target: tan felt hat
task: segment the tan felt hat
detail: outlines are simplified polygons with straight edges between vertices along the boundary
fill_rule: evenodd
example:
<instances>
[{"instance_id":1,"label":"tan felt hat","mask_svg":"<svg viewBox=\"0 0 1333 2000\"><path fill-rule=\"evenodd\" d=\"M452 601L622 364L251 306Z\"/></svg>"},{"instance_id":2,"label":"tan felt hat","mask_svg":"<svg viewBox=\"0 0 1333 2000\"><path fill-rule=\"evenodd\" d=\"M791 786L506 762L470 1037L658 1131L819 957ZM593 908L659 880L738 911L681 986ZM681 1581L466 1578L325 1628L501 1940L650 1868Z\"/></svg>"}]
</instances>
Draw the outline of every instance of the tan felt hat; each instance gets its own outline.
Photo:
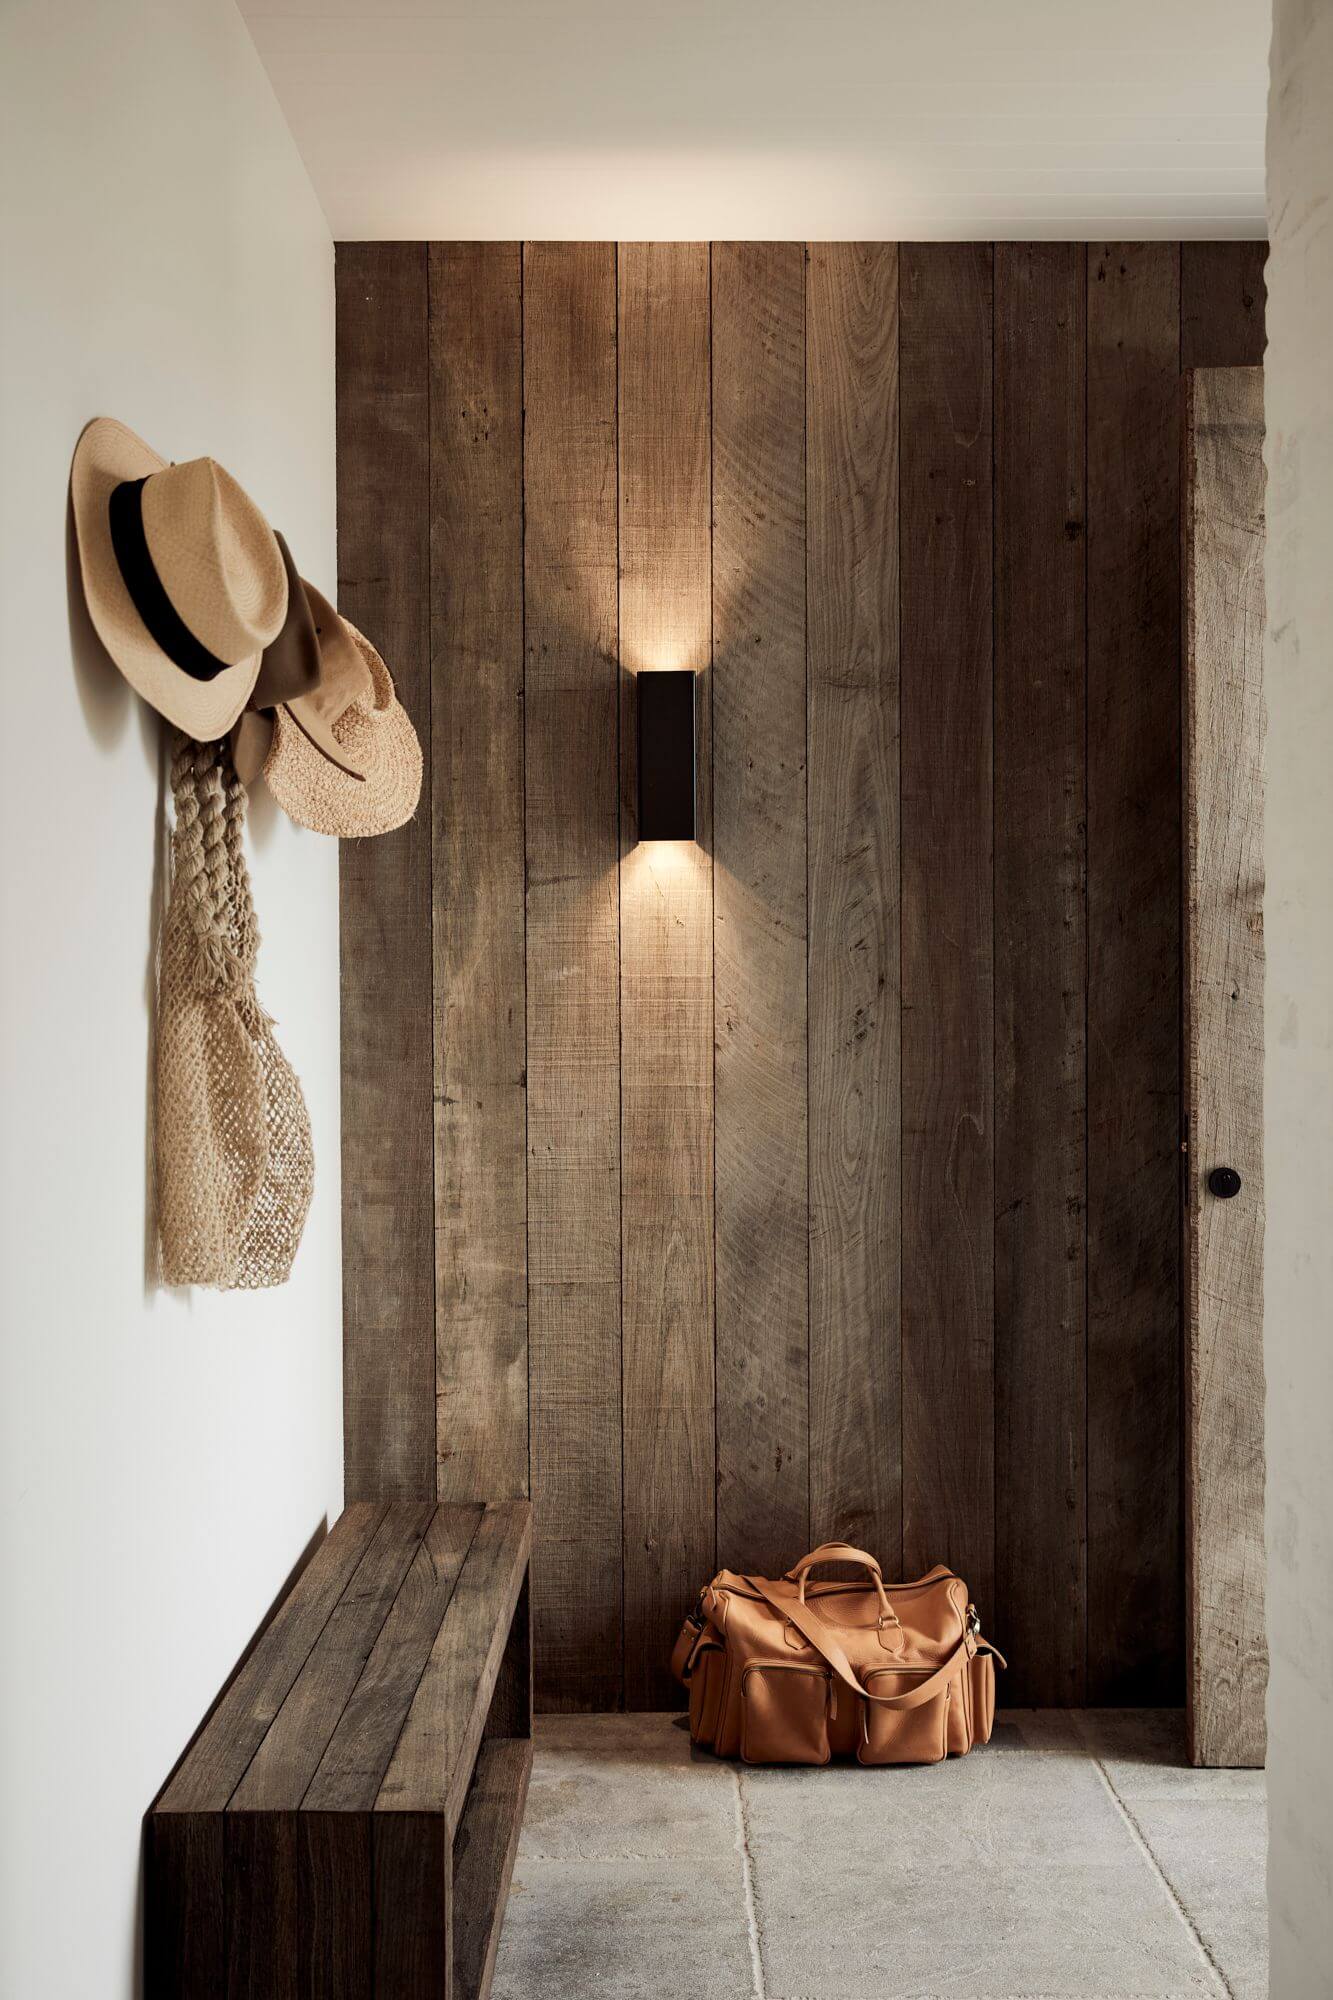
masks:
<instances>
[{"instance_id":1,"label":"tan felt hat","mask_svg":"<svg viewBox=\"0 0 1333 2000\"><path fill-rule=\"evenodd\" d=\"M265 649L256 683L237 729L235 749L237 770L248 786L261 769L268 749L253 762L259 735L249 724L258 712L268 712L284 704L324 754L355 779L363 774L333 734L332 722L356 695L371 692L370 678L346 626L324 595L299 576L284 536L275 534L288 577L287 613L281 631Z\"/></svg>"},{"instance_id":2,"label":"tan felt hat","mask_svg":"<svg viewBox=\"0 0 1333 2000\"><path fill-rule=\"evenodd\" d=\"M281 531L274 531L287 579L286 615L280 631L265 647L248 706L257 710L269 709L300 694L308 693L320 681L321 665L318 635L292 553Z\"/></svg>"},{"instance_id":3,"label":"tan felt hat","mask_svg":"<svg viewBox=\"0 0 1333 2000\"><path fill-rule=\"evenodd\" d=\"M243 786L249 790L262 774L272 743L274 732L274 718L272 713L246 709L232 731L232 755L234 767Z\"/></svg>"},{"instance_id":4,"label":"tan felt hat","mask_svg":"<svg viewBox=\"0 0 1333 2000\"><path fill-rule=\"evenodd\" d=\"M412 722L397 699L387 666L363 635L312 593L317 624L330 614L353 643L325 653L326 675L315 695L275 709L272 741L263 774L276 800L295 822L314 831L341 838L367 837L392 831L412 817L420 798L423 756ZM311 730L308 703L321 702L320 719L330 727L341 759L362 773L359 778L324 754Z\"/></svg>"},{"instance_id":5,"label":"tan felt hat","mask_svg":"<svg viewBox=\"0 0 1333 2000\"><path fill-rule=\"evenodd\" d=\"M213 741L229 732L251 694L265 647L282 628L287 610L287 575L274 533L258 508L228 472L209 457L171 465L119 421L100 417L84 428L73 458L71 491L85 595L94 627L107 650L135 690L177 727L198 741Z\"/></svg>"},{"instance_id":6,"label":"tan felt hat","mask_svg":"<svg viewBox=\"0 0 1333 2000\"><path fill-rule=\"evenodd\" d=\"M365 777L364 755L353 742L343 743L334 725L354 701L373 706L374 688L371 672L348 625L318 588L302 579L301 584L320 653L320 674L313 688L284 704L290 716L323 755L358 782Z\"/></svg>"}]
</instances>

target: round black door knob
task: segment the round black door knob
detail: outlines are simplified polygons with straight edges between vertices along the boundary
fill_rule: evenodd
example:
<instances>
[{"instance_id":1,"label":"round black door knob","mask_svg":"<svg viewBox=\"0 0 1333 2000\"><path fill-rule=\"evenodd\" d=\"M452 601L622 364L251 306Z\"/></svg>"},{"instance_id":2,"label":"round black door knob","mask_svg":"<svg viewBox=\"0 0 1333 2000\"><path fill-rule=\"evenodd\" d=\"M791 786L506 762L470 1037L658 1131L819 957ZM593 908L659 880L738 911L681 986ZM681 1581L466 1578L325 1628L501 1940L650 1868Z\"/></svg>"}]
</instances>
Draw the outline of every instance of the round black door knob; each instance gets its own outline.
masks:
<instances>
[{"instance_id":1,"label":"round black door knob","mask_svg":"<svg viewBox=\"0 0 1333 2000\"><path fill-rule=\"evenodd\" d=\"M1209 1173L1207 1183L1209 1191L1218 1199L1229 1199L1234 1197L1240 1192L1242 1183L1240 1174L1232 1167L1215 1167Z\"/></svg>"}]
</instances>

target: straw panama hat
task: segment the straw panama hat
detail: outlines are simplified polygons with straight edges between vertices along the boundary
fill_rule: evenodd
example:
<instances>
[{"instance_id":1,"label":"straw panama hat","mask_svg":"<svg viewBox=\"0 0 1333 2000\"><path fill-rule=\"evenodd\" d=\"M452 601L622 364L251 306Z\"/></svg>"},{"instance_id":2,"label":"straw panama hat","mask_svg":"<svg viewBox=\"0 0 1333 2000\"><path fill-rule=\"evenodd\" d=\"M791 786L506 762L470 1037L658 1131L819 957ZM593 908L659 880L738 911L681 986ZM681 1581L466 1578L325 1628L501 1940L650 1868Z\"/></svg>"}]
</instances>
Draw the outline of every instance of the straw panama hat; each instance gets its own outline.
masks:
<instances>
[{"instance_id":1,"label":"straw panama hat","mask_svg":"<svg viewBox=\"0 0 1333 2000\"><path fill-rule=\"evenodd\" d=\"M116 419L98 418L85 428L76 447L71 476L71 494L85 596L93 624L107 651L135 690L174 725L198 741L212 741L228 733L250 696L265 647L283 627L287 606L287 576L274 534L255 504L226 470L208 457L171 465Z\"/></svg>"},{"instance_id":2,"label":"straw panama hat","mask_svg":"<svg viewBox=\"0 0 1333 2000\"><path fill-rule=\"evenodd\" d=\"M307 829L339 838L370 837L395 830L413 816L420 798L423 754L412 722L396 698L390 673L373 645L307 584L324 658L324 676L315 694L274 709L272 739L263 769L270 791L288 816ZM340 764L326 755L308 726L311 705L317 703L337 742Z\"/></svg>"}]
</instances>

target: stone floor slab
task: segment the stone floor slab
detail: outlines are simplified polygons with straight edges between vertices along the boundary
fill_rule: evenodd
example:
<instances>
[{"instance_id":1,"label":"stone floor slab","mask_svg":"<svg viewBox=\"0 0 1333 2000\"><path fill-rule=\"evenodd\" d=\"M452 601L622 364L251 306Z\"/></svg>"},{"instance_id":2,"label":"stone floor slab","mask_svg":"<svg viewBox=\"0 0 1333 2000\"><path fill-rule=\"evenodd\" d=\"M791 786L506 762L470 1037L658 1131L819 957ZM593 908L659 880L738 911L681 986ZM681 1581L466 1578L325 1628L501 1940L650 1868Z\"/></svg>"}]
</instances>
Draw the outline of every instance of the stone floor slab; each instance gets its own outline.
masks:
<instances>
[{"instance_id":1,"label":"stone floor slab","mask_svg":"<svg viewBox=\"0 0 1333 2000\"><path fill-rule=\"evenodd\" d=\"M1141 1801L1134 1806L1134 1817L1151 1852L1237 2000L1265 2000L1268 1985L1266 1879L1267 1819L1263 1802L1246 1799L1205 1800L1195 1798Z\"/></svg>"},{"instance_id":2,"label":"stone floor slab","mask_svg":"<svg viewBox=\"0 0 1333 2000\"><path fill-rule=\"evenodd\" d=\"M973 2000L990 1993L1171 1997L1222 1992L1196 1940L1091 1761L981 1753L945 1766L893 1771L745 1772L741 1779L767 2000Z\"/></svg>"},{"instance_id":3,"label":"stone floor slab","mask_svg":"<svg viewBox=\"0 0 1333 2000\"><path fill-rule=\"evenodd\" d=\"M521 1851L509 1897L498 1954L493 2000L692 2000L755 2000L756 1988L739 1850L728 1859L582 1860L529 1860Z\"/></svg>"},{"instance_id":4,"label":"stone floor slab","mask_svg":"<svg viewBox=\"0 0 1333 2000\"><path fill-rule=\"evenodd\" d=\"M1034 1755L1006 1750L1001 1739L967 1757L938 1765L879 1770L844 1764L817 1772L794 1769L743 1769L740 1780L756 1855L796 1850L811 1836L850 1861L864 1847L876 1866L888 1863L903 1844L929 1852L932 1867L1038 1869L1054 1862L1098 1867L1119 1862L1135 1852L1133 1838L1091 1757L1051 1750Z\"/></svg>"},{"instance_id":5,"label":"stone floor slab","mask_svg":"<svg viewBox=\"0 0 1333 2000\"><path fill-rule=\"evenodd\" d=\"M1101 1761L1118 1794L1126 1801L1196 1797L1201 1799L1242 1798L1261 1802L1265 1796L1265 1774L1260 1770L1199 1770L1187 1762L1184 1710L1125 1710L1082 1710L1072 1715L1084 1744Z\"/></svg>"},{"instance_id":6,"label":"stone floor slab","mask_svg":"<svg viewBox=\"0 0 1333 2000\"><path fill-rule=\"evenodd\" d=\"M660 1714L537 1718L534 1763L523 1830L523 1854L531 1858L644 1858L732 1854L736 1835L735 1785L729 1767L693 1750L687 1731Z\"/></svg>"}]
</instances>

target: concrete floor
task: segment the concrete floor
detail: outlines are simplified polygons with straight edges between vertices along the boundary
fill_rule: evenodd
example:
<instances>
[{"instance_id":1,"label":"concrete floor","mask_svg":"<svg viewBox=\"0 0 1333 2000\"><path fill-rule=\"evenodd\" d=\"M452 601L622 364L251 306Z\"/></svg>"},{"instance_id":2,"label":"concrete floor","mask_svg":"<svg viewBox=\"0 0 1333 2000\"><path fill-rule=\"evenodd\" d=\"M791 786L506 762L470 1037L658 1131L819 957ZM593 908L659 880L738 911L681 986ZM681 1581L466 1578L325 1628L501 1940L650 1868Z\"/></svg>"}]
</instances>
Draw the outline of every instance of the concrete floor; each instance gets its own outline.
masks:
<instances>
[{"instance_id":1,"label":"concrete floor","mask_svg":"<svg viewBox=\"0 0 1333 2000\"><path fill-rule=\"evenodd\" d=\"M499 1952L494 2000L872 2000L1161 2000L1200 1993L1261 2000L1267 1989L1263 1774L1186 1769L1177 1713L1002 1713L990 1747L940 1767L891 1770L756 1770L695 1756L681 1723L667 1715L539 1719L530 1801Z\"/></svg>"}]
</instances>

